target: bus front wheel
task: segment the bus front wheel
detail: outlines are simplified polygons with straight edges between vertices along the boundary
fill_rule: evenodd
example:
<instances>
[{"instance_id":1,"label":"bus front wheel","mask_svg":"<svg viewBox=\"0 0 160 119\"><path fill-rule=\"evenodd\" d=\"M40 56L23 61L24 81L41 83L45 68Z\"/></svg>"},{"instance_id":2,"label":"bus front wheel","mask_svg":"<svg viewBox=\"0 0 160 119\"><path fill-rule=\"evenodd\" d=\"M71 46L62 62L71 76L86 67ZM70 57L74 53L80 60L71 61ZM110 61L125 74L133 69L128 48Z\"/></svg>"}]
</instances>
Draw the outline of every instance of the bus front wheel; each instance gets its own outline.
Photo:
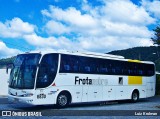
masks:
<instances>
[{"instance_id":1,"label":"bus front wheel","mask_svg":"<svg viewBox=\"0 0 160 119\"><path fill-rule=\"evenodd\" d=\"M69 96L65 93L60 93L57 98L57 105L60 109L61 108L68 106L69 102Z\"/></svg>"},{"instance_id":2,"label":"bus front wheel","mask_svg":"<svg viewBox=\"0 0 160 119\"><path fill-rule=\"evenodd\" d=\"M133 91L131 100L133 101L131 102L137 102L139 99L139 95L138 91Z\"/></svg>"}]
</instances>

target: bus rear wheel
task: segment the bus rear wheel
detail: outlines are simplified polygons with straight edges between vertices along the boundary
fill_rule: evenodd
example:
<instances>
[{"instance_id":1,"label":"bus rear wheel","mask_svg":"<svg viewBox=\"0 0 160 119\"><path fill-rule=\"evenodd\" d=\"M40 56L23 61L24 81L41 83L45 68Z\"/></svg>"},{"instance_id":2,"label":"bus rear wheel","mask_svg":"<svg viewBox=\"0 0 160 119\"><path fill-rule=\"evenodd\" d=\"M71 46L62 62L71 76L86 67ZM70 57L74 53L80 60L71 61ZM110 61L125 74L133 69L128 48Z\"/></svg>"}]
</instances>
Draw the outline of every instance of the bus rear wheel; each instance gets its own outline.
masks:
<instances>
[{"instance_id":1,"label":"bus rear wheel","mask_svg":"<svg viewBox=\"0 0 160 119\"><path fill-rule=\"evenodd\" d=\"M139 99L139 93L137 91L133 91L132 96L132 100L131 98L132 102L137 102Z\"/></svg>"},{"instance_id":2,"label":"bus rear wheel","mask_svg":"<svg viewBox=\"0 0 160 119\"><path fill-rule=\"evenodd\" d=\"M69 103L69 96L65 93L60 93L57 98L57 106L60 108L67 107Z\"/></svg>"}]
</instances>

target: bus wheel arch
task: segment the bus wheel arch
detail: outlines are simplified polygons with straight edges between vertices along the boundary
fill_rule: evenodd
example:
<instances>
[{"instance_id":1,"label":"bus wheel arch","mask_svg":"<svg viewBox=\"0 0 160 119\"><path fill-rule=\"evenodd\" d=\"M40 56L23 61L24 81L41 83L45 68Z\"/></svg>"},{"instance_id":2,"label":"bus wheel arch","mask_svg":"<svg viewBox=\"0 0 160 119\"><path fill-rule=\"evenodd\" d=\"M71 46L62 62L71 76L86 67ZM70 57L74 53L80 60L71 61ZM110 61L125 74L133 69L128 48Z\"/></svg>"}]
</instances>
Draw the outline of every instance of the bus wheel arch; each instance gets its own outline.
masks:
<instances>
[{"instance_id":1,"label":"bus wheel arch","mask_svg":"<svg viewBox=\"0 0 160 119\"><path fill-rule=\"evenodd\" d=\"M64 90L60 92L57 97L56 105L61 108L68 106L71 102L72 101L72 97L69 91L65 90Z\"/></svg>"},{"instance_id":2,"label":"bus wheel arch","mask_svg":"<svg viewBox=\"0 0 160 119\"><path fill-rule=\"evenodd\" d=\"M138 101L140 96L139 91L138 89L134 89L132 92L131 99L131 101L135 103L136 102Z\"/></svg>"}]
</instances>

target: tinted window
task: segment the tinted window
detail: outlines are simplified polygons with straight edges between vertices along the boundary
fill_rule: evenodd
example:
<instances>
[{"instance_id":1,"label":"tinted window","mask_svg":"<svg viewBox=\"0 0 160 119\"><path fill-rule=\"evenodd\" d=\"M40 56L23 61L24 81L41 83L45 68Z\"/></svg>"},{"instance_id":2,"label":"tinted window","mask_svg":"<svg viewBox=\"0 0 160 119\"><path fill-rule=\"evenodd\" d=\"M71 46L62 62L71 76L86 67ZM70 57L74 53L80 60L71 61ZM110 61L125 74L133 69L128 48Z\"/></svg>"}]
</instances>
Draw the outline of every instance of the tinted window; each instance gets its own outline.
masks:
<instances>
[{"instance_id":1,"label":"tinted window","mask_svg":"<svg viewBox=\"0 0 160 119\"><path fill-rule=\"evenodd\" d=\"M41 55L39 54L34 53L32 54L22 54L17 56L14 62L14 66L12 70L11 69L11 73L9 83L9 87L13 88L26 89L32 89L34 88L36 72L37 70L37 65L39 62Z\"/></svg>"},{"instance_id":2,"label":"tinted window","mask_svg":"<svg viewBox=\"0 0 160 119\"><path fill-rule=\"evenodd\" d=\"M60 56L62 57L61 58L60 73L80 73L93 74L97 74L114 75L122 75L139 76L150 76L154 75L154 65L152 64L148 64L132 62L122 61L106 59L95 58L89 57L80 56L68 55L64 55L64 54Z\"/></svg>"},{"instance_id":3,"label":"tinted window","mask_svg":"<svg viewBox=\"0 0 160 119\"><path fill-rule=\"evenodd\" d=\"M44 55L39 68L37 79L36 87L39 88L43 88L48 86L51 85L51 84L54 80L57 72L58 62L58 54L46 54L48 55Z\"/></svg>"}]
</instances>

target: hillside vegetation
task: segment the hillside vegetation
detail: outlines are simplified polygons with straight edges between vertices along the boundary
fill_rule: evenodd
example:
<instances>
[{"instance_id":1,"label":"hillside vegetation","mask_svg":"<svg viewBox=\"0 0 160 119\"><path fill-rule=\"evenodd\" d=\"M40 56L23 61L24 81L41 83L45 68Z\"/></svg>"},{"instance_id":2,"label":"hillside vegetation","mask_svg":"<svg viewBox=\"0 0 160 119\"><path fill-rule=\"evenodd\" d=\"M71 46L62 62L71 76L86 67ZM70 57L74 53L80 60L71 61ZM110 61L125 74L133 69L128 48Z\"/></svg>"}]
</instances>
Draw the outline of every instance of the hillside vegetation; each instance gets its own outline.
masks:
<instances>
[{"instance_id":1,"label":"hillside vegetation","mask_svg":"<svg viewBox=\"0 0 160 119\"><path fill-rule=\"evenodd\" d=\"M5 68L7 65L8 64L14 63L13 62L15 58L16 57L12 57L10 58L0 59L0 68Z\"/></svg>"}]
</instances>

